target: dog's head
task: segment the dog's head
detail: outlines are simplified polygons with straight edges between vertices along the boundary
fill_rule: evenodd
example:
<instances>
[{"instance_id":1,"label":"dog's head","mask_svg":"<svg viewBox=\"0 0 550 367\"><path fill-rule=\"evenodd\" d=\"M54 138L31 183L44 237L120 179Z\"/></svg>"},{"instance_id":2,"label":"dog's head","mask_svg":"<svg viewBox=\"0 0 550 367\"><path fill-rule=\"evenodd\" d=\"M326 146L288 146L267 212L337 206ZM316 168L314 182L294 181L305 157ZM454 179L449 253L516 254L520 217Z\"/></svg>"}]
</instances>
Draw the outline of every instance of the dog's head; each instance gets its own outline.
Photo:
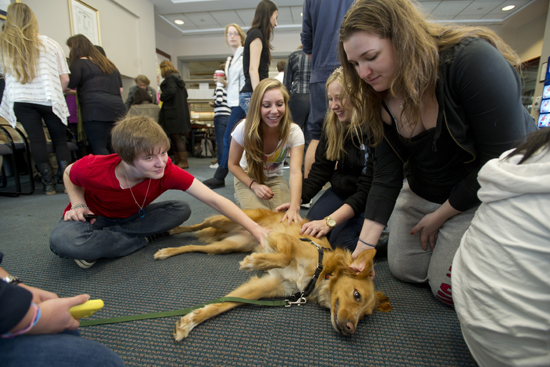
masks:
<instances>
[{"instance_id":1,"label":"dog's head","mask_svg":"<svg viewBox=\"0 0 550 367\"><path fill-rule=\"evenodd\" d=\"M375 292L373 282L370 276L371 270L373 266L373 260L376 250L367 250L361 253L355 261L352 260L351 253L337 248L332 257L326 264L321 276L329 279L328 290L330 299L325 300L330 303L331 317L331 322L335 330L344 335L350 335L354 333L358 323L363 317L372 313L375 308L381 311L386 312L390 311L391 307L388 297L381 292ZM355 271L352 267L352 263L359 265L365 264L364 270L359 272Z\"/></svg>"}]
</instances>

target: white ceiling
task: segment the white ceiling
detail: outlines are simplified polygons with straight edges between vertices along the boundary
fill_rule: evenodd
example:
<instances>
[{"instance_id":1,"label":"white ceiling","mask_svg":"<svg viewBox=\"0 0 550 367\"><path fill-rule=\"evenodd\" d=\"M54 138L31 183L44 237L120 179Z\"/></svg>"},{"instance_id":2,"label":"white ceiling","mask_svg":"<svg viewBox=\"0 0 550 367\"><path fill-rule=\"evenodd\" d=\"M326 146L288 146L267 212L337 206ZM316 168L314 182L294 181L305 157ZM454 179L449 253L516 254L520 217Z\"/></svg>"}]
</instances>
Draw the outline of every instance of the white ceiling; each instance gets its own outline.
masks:
<instances>
[{"instance_id":1,"label":"white ceiling","mask_svg":"<svg viewBox=\"0 0 550 367\"><path fill-rule=\"evenodd\" d=\"M258 0L149 0L154 4L156 16L156 30L169 37L191 36L215 33L219 33L228 23L236 23L240 25L246 30L250 26ZM531 4L536 0L419 0L418 4L423 12L429 16L432 20L440 22L457 22L471 24L493 25L502 23L506 18L518 12L525 7ZM277 32L288 30L300 30L302 22L301 16L303 0L275 0L279 9ZM508 5L516 5L513 10L505 12L500 9ZM184 20L184 25L177 25L173 22L177 19Z\"/></svg>"}]
</instances>

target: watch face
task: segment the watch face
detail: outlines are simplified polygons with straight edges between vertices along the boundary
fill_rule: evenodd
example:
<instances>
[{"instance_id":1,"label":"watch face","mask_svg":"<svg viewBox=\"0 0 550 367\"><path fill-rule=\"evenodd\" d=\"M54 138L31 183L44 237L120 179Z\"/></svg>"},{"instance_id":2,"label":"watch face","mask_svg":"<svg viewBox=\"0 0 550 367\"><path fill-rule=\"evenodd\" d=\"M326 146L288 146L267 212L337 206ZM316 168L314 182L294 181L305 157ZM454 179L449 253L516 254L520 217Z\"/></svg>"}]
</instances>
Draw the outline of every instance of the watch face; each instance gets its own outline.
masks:
<instances>
[{"instance_id":1,"label":"watch face","mask_svg":"<svg viewBox=\"0 0 550 367\"><path fill-rule=\"evenodd\" d=\"M330 217L327 217L326 220L326 222L329 227L334 228L336 225L336 223L334 219Z\"/></svg>"}]
</instances>

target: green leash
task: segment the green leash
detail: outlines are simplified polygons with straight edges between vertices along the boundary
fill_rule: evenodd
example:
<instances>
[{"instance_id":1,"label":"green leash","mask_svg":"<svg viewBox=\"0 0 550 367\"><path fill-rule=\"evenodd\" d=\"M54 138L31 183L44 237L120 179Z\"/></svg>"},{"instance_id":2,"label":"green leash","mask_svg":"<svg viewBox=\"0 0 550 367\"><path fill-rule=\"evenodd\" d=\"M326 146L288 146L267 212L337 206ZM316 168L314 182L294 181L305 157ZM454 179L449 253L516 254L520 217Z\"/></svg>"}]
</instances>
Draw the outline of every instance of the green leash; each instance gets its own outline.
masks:
<instances>
[{"instance_id":1,"label":"green leash","mask_svg":"<svg viewBox=\"0 0 550 367\"><path fill-rule=\"evenodd\" d=\"M196 309L201 308L207 305L212 304L226 302L234 302L251 304L265 306L289 306L286 300L275 301L259 301L235 297L222 297L197 306L171 311L135 315L118 317L106 319L89 320L81 321L80 323L80 327L84 327L98 325L106 324L127 322L131 321L148 319L169 317L186 315Z\"/></svg>"}]
</instances>

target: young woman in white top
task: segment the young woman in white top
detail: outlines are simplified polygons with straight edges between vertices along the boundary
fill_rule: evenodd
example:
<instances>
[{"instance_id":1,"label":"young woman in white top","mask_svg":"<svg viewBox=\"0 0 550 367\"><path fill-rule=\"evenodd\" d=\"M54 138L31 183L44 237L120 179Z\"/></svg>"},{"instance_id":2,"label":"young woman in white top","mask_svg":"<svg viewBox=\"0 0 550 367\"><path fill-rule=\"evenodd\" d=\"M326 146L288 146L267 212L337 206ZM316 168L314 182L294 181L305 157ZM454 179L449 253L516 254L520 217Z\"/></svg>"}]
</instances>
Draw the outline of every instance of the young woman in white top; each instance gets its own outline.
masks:
<instances>
[{"instance_id":1,"label":"young woman in white top","mask_svg":"<svg viewBox=\"0 0 550 367\"><path fill-rule=\"evenodd\" d=\"M289 94L279 80L267 78L261 81L257 86L252 94L249 111L246 120L240 123L233 132L229 156L229 169L235 177L234 182L235 190L238 201L243 209L267 208L273 210L283 203L291 202L283 220L294 221L301 221L300 208L302 177L301 169L304 146L304 136L299 126L292 122L288 105ZM283 177L283 164L288 152L290 152L290 162L289 185Z\"/></svg>"},{"instance_id":2,"label":"young woman in white top","mask_svg":"<svg viewBox=\"0 0 550 367\"><path fill-rule=\"evenodd\" d=\"M243 70L243 55L245 35L242 29L239 25L232 23L225 27L226 42L232 50L234 56L229 56L225 65L225 73L227 80L227 104L231 109L231 113L227 122L223 139L223 147L217 147L223 150L222 159L218 161L218 167L213 178L204 181L203 183L211 189L221 188L225 186L225 178L228 173L228 163L229 149L231 142L231 134L236 124L246 116L245 112L239 105L239 93L245 82Z\"/></svg>"},{"instance_id":3,"label":"young woman in white top","mask_svg":"<svg viewBox=\"0 0 550 367\"><path fill-rule=\"evenodd\" d=\"M42 178L45 195L52 195L56 193L55 181L47 150L47 144L42 123L42 119L48 128L61 172L69 165L70 157L66 135L67 118L70 114L62 91L69 82L69 70L64 53L58 43L46 36L38 34L38 23L33 11L24 3L11 3L8 8L4 31L0 33L0 48L3 72L5 76L6 85L0 109L0 115L15 127L17 121L21 122L28 136L36 166Z\"/></svg>"}]
</instances>

